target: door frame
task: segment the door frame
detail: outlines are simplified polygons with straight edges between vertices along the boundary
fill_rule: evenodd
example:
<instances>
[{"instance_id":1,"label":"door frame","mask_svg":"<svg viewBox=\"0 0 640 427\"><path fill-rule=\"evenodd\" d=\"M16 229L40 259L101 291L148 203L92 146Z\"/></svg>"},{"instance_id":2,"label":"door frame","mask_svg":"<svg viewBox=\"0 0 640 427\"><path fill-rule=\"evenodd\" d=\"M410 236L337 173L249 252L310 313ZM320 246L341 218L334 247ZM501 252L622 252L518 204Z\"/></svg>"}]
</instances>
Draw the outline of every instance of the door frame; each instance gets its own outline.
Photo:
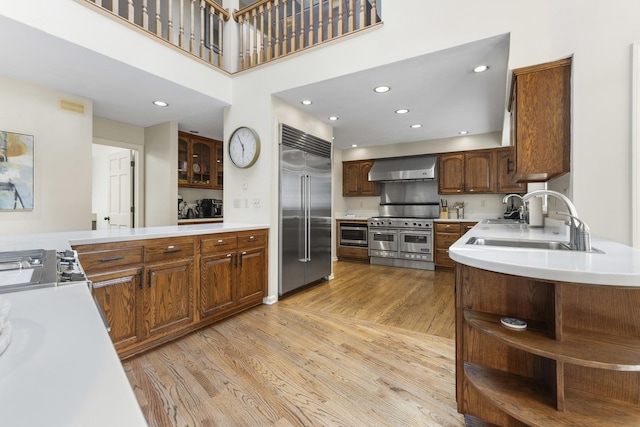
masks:
<instances>
[{"instance_id":1,"label":"door frame","mask_svg":"<svg viewBox=\"0 0 640 427\"><path fill-rule=\"evenodd\" d=\"M637 248L640 248L640 146L639 148L640 140L640 41L635 41L632 46L632 106L631 129L631 146L632 160L631 171L632 175L631 184L631 199L632 207L631 221L632 245Z\"/></svg>"},{"instance_id":2,"label":"door frame","mask_svg":"<svg viewBox=\"0 0 640 427\"><path fill-rule=\"evenodd\" d=\"M135 208L132 227L144 227L144 155L144 146L118 141L94 137L93 140L93 144L103 145L132 150L134 153L134 159L135 165L133 173L133 200Z\"/></svg>"}]
</instances>

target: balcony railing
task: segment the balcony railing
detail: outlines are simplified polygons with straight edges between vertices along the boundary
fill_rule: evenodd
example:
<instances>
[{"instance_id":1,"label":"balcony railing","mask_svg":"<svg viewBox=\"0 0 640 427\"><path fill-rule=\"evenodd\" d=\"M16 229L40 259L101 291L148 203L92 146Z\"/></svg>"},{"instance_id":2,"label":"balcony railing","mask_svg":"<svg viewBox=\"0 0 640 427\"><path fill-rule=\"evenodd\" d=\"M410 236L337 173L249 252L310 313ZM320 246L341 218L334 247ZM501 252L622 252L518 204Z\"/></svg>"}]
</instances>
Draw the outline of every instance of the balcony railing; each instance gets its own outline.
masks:
<instances>
[{"instance_id":1,"label":"balcony railing","mask_svg":"<svg viewBox=\"0 0 640 427\"><path fill-rule=\"evenodd\" d=\"M247 69L379 24L381 0L259 0L233 14L238 26L238 40L239 46L237 70L232 61L223 62L223 46L230 40L223 41L225 22L229 20L230 13L213 0L83 0L166 41L221 69L232 72Z\"/></svg>"},{"instance_id":2,"label":"balcony railing","mask_svg":"<svg viewBox=\"0 0 640 427\"><path fill-rule=\"evenodd\" d=\"M379 11L381 0L260 0L234 13L234 19L239 23L239 44L240 48L238 68L242 70L318 45L374 25L381 22Z\"/></svg>"},{"instance_id":3,"label":"balcony railing","mask_svg":"<svg viewBox=\"0 0 640 427\"><path fill-rule=\"evenodd\" d=\"M84 0L89 3L94 4L167 41L207 62L220 68L224 68L223 57L223 40L224 22L229 20L230 14L212 0Z\"/></svg>"}]
</instances>

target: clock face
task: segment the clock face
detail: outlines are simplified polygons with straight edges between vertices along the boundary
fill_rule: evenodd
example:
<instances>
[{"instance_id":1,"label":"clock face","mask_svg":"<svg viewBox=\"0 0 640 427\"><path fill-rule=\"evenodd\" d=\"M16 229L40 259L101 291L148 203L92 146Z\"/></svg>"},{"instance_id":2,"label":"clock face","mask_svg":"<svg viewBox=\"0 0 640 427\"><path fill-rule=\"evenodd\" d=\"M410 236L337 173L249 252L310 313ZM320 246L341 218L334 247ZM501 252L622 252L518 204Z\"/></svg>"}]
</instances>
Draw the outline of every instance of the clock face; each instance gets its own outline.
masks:
<instances>
[{"instance_id":1,"label":"clock face","mask_svg":"<svg viewBox=\"0 0 640 427\"><path fill-rule=\"evenodd\" d=\"M260 151L260 141L256 132L247 127L240 127L234 131L229 141L229 156L234 165L241 168L247 168L253 165L258 159Z\"/></svg>"}]
</instances>

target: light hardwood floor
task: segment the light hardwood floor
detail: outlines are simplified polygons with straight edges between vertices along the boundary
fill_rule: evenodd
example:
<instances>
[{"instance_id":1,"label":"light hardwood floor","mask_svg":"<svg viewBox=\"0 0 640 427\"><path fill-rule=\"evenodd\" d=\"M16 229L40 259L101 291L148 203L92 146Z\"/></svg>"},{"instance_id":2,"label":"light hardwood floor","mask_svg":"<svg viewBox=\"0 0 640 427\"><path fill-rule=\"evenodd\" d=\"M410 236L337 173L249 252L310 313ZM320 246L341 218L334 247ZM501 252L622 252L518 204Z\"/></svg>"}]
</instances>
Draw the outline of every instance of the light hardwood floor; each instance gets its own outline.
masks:
<instances>
[{"instance_id":1,"label":"light hardwood floor","mask_svg":"<svg viewBox=\"0 0 640 427\"><path fill-rule=\"evenodd\" d=\"M123 365L150 426L462 426L464 422L455 405L455 366L453 273L391 268L360 263L338 262L333 264L335 279L288 297L274 305L257 307L203 329L177 341L128 360Z\"/></svg>"}]
</instances>

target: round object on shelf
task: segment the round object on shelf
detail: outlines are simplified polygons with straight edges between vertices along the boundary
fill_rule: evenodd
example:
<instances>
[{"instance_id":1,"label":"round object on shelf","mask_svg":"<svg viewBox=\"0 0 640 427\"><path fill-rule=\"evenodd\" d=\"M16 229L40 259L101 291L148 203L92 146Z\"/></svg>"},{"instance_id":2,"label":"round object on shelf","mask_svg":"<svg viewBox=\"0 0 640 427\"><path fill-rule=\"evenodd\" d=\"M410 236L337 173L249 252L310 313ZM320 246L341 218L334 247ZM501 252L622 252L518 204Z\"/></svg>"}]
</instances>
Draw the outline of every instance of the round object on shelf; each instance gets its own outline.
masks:
<instances>
[{"instance_id":1,"label":"round object on shelf","mask_svg":"<svg viewBox=\"0 0 640 427\"><path fill-rule=\"evenodd\" d=\"M527 327L527 323L524 321L520 319L509 317L502 317L501 320L502 325L503 325L508 328L518 330L525 330Z\"/></svg>"},{"instance_id":2,"label":"round object on shelf","mask_svg":"<svg viewBox=\"0 0 640 427\"><path fill-rule=\"evenodd\" d=\"M200 171L200 165L198 163L194 163L192 167L193 168L193 172L195 173L199 173Z\"/></svg>"}]
</instances>

